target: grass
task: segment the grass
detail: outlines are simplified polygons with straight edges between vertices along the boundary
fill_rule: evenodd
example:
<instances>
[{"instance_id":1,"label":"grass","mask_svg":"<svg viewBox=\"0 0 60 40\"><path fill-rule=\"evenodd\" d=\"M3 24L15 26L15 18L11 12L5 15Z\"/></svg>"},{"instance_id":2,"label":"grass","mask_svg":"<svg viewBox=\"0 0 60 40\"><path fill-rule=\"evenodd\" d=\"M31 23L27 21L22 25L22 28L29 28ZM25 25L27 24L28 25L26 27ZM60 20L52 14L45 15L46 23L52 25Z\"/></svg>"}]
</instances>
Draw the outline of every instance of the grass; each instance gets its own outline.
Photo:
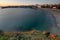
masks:
<instances>
[{"instance_id":1,"label":"grass","mask_svg":"<svg viewBox=\"0 0 60 40\"><path fill-rule=\"evenodd\" d=\"M55 35L54 37L56 38L52 38L48 36L47 38L45 34L43 34L43 32L35 30L31 30L33 31L20 32L5 32L4 34L0 35L0 40L60 40L60 35ZM53 34L52 33L52 35L53 35Z\"/></svg>"}]
</instances>

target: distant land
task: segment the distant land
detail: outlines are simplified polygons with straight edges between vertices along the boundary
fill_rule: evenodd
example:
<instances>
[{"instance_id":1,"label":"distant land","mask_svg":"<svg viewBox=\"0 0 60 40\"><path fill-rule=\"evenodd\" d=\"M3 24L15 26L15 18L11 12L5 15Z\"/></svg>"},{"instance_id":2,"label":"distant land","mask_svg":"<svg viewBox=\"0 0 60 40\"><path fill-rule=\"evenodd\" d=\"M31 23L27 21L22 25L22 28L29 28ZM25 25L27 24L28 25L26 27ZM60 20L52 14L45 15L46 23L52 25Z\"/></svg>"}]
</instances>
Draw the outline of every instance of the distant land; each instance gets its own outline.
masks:
<instances>
[{"instance_id":1,"label":"distant land","mask_svg":"<svg viewBox=\"0 0 60 40\"><path fill-rule=\"evenodd\" d=\"M15 5L11 6L12 5L8 6L0 6L2 9L7 8L51 8L56 9L60 9L60 4L47 4L39 5L41 4L36 4L34 5L17 5L13 6Z\"/></svg>"}]
</instances>

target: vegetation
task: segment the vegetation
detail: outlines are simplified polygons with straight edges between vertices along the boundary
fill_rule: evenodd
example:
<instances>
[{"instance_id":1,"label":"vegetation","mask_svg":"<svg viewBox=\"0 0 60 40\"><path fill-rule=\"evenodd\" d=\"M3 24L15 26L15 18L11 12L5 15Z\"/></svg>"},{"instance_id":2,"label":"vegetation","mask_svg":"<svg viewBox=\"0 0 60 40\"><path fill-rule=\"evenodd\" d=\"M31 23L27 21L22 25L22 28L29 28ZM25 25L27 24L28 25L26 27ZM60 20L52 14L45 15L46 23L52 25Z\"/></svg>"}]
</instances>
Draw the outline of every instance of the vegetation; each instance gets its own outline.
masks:
<instances>
[{"instance_id":1,"label":"vegetation","mask_svg":"<svg viewBox=\"0 0 60 40\"><path fill-rule=\"evenodd\" d=\"M44 4L46 5L41 5L41 8L53 8L60 9L60 4L56 4L52 5L54 4L48 5L50 4Z\"/></svg>"},{"instance_id":2,"label":"vegetation","mask_svg":"<svg viewBox=\"0 0 60 40\"><path fill-rule=\"evenodd\" d=\"M45 31L43 32L35 30L31 30L33 31L20 32L5 32L3 36L2 34L0 37L0 40L60 40L60 35L54 35L50 33ZM4 33L2 32L0 32L0 33Z\"/></svg>"}]
</instances>

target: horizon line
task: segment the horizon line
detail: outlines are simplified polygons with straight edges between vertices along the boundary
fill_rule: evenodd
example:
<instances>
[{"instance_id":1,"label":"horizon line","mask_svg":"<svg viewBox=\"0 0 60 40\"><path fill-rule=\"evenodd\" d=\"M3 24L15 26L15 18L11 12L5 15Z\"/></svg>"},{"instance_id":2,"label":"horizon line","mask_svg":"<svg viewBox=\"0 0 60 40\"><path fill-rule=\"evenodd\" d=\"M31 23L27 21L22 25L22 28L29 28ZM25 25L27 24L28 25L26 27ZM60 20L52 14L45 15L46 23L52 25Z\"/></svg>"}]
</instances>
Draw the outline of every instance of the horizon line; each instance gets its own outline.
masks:
<instances>
[{"instance_id":1,"label":"horizon line","mask_svg":"<svg viewBox=\"0 0 60 40\"><path fill-rule=\"evenodd\" d=\"M0 6L14 6L25 5L37 5L35 4L10 4L4 3L0 3ZM41 3L41 4L38 5L50 4L49 3ZM51 4L54 5L52 4L56 4L55 3L50 3ZM56 3L57 4L58 4L60 3Z\"/></svg>"}]
</instances>

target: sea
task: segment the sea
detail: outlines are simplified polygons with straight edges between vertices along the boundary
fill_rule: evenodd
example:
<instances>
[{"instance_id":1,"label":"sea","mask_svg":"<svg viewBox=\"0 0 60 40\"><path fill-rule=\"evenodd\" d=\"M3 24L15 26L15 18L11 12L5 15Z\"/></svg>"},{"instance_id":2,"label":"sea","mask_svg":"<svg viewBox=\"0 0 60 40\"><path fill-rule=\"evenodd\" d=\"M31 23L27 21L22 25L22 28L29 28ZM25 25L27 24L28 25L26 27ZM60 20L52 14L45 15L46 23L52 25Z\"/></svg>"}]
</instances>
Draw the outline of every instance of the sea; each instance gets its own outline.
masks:
<instances>
[{"instance_id":1,"label":"sea","mask_svg":"<svg viewBox=\"0 0 60 40\"><path fill-rule=\"evenodd\" d=\"M4 9L0 9L0 30L7 31L27 31L34 30L45 31L46 30L52 33L57 34L60 32L58 31L57 31L56 27L57 29L57 25L56 20L54 16L54 15L48 12L47 10L41 9L27 8L6 8Z\"/></svg>"}]
</instances>

